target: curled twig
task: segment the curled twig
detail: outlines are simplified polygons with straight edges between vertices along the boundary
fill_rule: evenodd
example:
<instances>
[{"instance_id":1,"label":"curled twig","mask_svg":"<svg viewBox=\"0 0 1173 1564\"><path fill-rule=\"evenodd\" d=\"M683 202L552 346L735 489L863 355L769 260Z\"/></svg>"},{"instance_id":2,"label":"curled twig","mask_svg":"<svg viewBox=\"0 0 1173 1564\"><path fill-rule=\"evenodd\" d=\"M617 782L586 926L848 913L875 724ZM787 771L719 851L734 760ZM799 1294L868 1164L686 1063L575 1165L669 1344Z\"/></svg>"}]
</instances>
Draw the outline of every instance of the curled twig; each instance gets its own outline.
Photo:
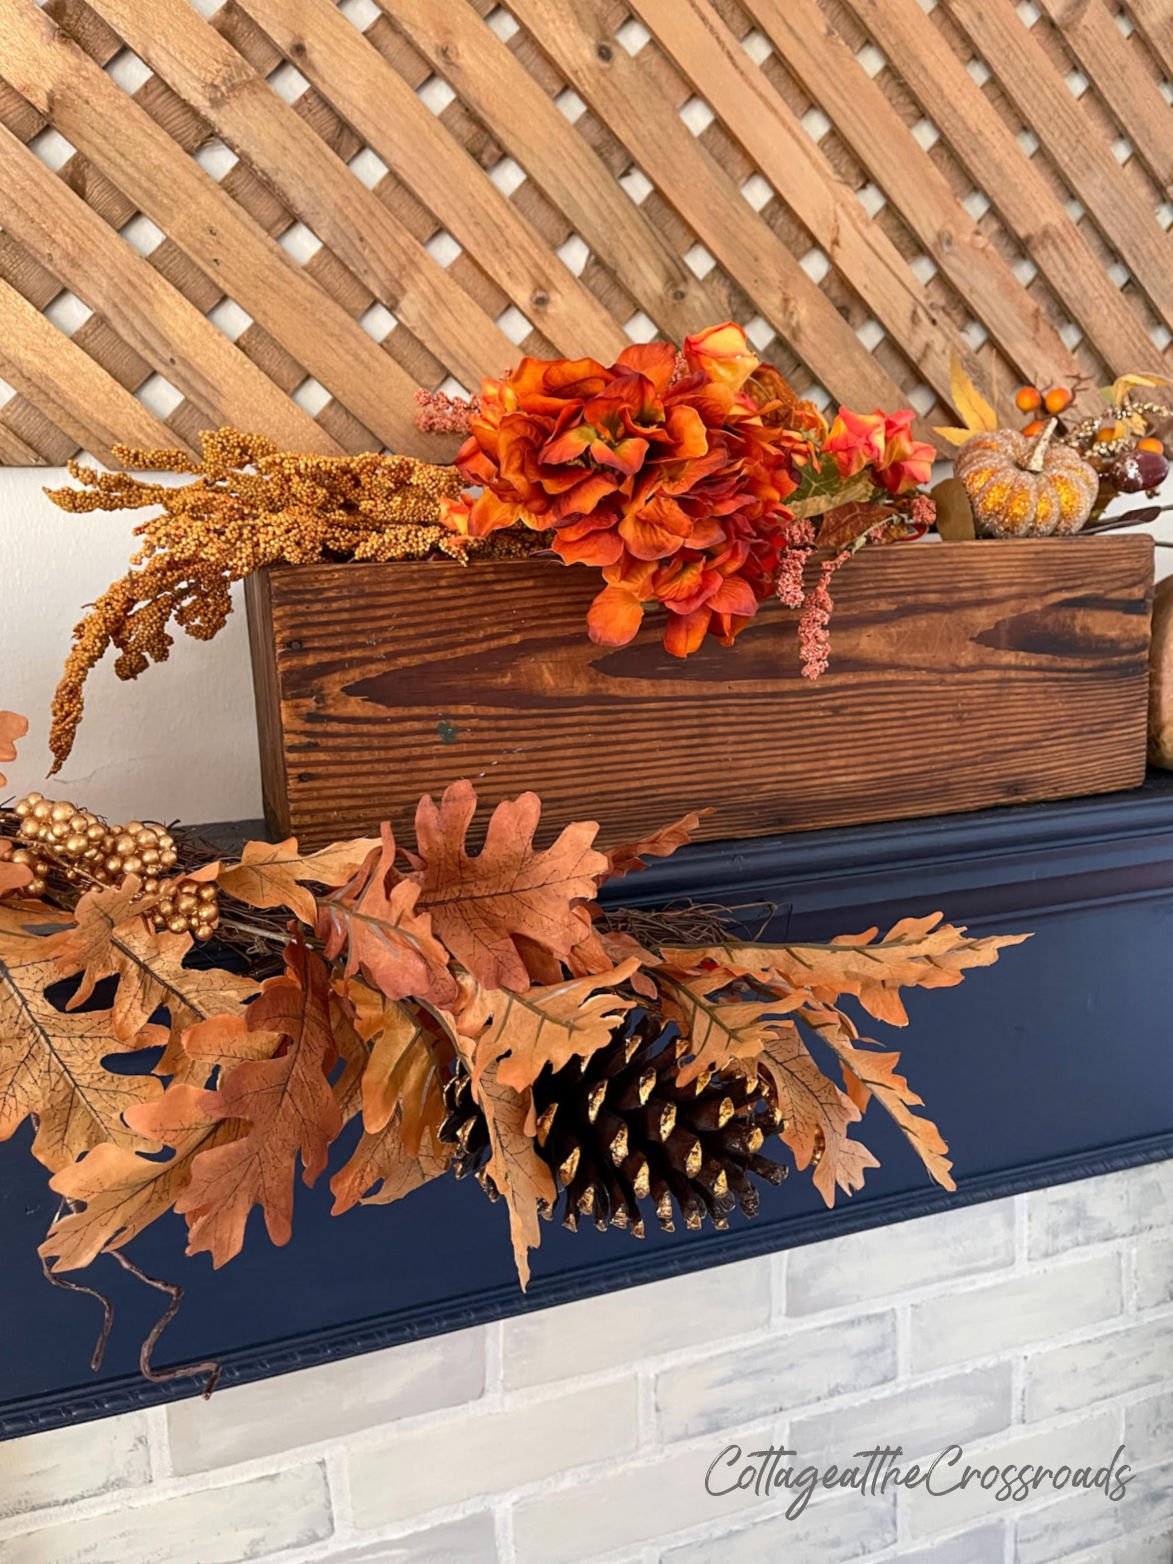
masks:
<instances>
[{"instance_id":1,"label":"curled twig","mask_svg":"<svg viewBox=\"0 0 1173 1564\"><path fill-rule=\"evenodd\" d=\"M166 1282L148 1275L121 1251L116 1249L107 1251L124 1269L146 1284L170 1296L169 1304L143 1341L140 1351L140 1369L144 1377L153 1382L159 1383L190 1376L206 1374L207 1378L202 1394L204 1399L209 1399L221 1375L221 1363L211 1360L165 1369L156 1368L152 1362L152 1354L164 1330L178 1313L184 1290L179 1284Z\"/></svg>"},{"instance_id":2,"label":"curled twig","mask_svg":"<svg viewBox=\"0 0 1173 1564\"><path fill-rule=\"evenodd\" d=\"M103 1309L104 1319L91 1356L91 1368L95 1373L100 1369L114 1317L114 1309L110 1300L95 1288L69 1280L53 1272L46 1257L41 1256L42 1271L46 1280L55 1287L75 1293L87 1295L98 1301Z\"/></svg>"}]
</instances>

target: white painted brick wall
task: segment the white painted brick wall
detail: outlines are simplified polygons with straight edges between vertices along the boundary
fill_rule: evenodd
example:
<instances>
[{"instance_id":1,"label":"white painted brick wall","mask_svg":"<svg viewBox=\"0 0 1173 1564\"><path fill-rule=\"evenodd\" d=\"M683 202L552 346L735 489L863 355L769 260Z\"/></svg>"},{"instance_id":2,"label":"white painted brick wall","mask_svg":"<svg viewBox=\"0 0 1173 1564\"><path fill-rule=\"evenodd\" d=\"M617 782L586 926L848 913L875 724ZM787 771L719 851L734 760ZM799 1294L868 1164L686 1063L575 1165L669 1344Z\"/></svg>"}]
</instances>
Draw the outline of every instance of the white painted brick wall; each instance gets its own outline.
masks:
<instances>
[{"instance_id":1,"label":"white painted brick wall","mask_svg":"<svg viewBox=\"0 0 1173 1564\"><path fill-rule=\"evenodd\" d=\"M196 1400L0 1445L0 1562L18 1564L586 1564L1173 1564L1173 1162L846 1238L217 1393L209 1404ZM944 1498L917 1492L819 1494L795 1520L783 1513L790 1498L705 1492L705 1471L728 1444L750 1451L781 1442L823 1467L876 1444L902 1445L909 1461L956 1441L973 1463L1105 1464L1121 1442L1136 1476L1119 1504L1096 1493L1037 1493L1021 1504L1000 1503L976 1485Z\"/></svg>"}]
</instances>

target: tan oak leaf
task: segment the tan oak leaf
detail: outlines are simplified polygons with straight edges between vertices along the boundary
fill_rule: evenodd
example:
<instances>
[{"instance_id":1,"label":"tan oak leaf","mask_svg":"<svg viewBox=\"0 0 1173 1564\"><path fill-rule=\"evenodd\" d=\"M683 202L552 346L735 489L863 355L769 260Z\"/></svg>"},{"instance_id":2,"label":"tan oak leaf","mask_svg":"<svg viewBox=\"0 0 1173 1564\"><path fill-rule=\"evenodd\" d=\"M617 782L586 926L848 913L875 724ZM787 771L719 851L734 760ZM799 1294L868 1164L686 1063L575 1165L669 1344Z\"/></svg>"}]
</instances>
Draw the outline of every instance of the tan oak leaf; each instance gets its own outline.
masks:
<instances>
[{"instance_id":1,"label":"tan oak leaf","mask_svg":"<svg viewBox=\"0 0 1173 1564\"><path fill-rule=\"evenodd\" d=\"M854 995L872 1016L894 1025L905 1025L908 1019L899 991L903 987L939 988L960 984L966 970L994 964L1003 948L1024 942L1030 935L968 937L964 928L943 923L940 912L925 917L900 920L882 940L877 941L878 928L822 944L767 945L733 941L711 946L664 948L664 959L674 966L700 969L708 966L733 978L746 977L766 985L779 984L805 990L821 1002L833 1003L840 994Z\"/></svg>"},{"instance_id":2,"label":"tan oak leaf","mask_svg":"<svg viewBox=\"0 0 1173 1564\"><path fill-rule=\"evenodd\" d=\"M345 885L380 845L378 838L362 838L332 845L307 855L300 852L295 837L276 844L250 840L245 846L239 862L220 869L219 884L225 892L252 907L263 909L286 907L310 928L314 927L317 915L317 901L306 885L315 884L336 888Z\"/></svg>"},{"instance_id":3,"label":"tan oak leaf","mask_svg":"<svg viewBox=\"0 0 1173 1564\"><path fill-rule=\"evenodd\" d=\"M37 1121L32 1153L53 1172L105 1140L121 1146L144 1146L143 1139L123 1122L123 1113L134 1104L149 1101L161 1092L161 1083L152 1075L118 1074L105 1068L105 1057L159 1044L164 1036L161 1028L144 1027L128 1038L117 1034L109 1009L71 1015L58 1010L45 995L58 976L46 949L59 922L49 909L0 906L0 1140L9 1138L27 1117Z\"/></svg>"},{"instance_id":4,"label":"tan oak leaf","mask_svg":"<svg viewBox=\"0 0 1173 1564\"><path fill-rule=\"evenodd\" d=\"M31 865L11 861L11 854L13 850L13 843L7 839L0 839L0 896L12 891L20 890L29 884L34 877Z\"/></svg>"},{"instance_id":5,"label":"tan oak leaf","mask_svg":"<svg viewBox=\"0 0 1173 1564\"><path fill-rule=\"evenodd\" d=\"M155 1100L127 1109L127 1123L142 1135L171 1149L172 1155L165 1162L139 1155L128 1147L106 1143L94 1147L84 1158L57 1171L49 1186L77 1207L57 1221L40 1247L42 1257L55 1259L53 1270L62 1271L86 1266L104 1249L118 1249L173 1206L190 1179L193 1157L200 1151L229 1143L244 1131L240 1122L211 1118L205 1108L207 1093L189 1084L173 1083Z\"/></svg>"},{"instance_id":6,"label":"tan oak leaf","mask_svg":"<svg viewBox=\"0 0 1173 1564\"><path fill-rule=\"evenodd\" d=\"M451 1160L452 1148L436 1141L429 1131L414 1153L408 1150L404 1137L402 1120L398 1109L378 1132L363 1134L350 1158L331 1179L330 1187L334 1197L332 1214L341 1214L357 1204L380 1205L392 1203L444 1173Z\"/></svg>"},{"instance_id":7,"label":"tan oak leaf","mask_svg":"<svg viewBox=\"0 0 1173 1564\"><path fill-rule=\"evenodd\" d=\"M0 710L0 762L8 763L16 758L16 740L24 737L28 730L28 722L26 718L18 714L5 710ZM5 774L0 773L0 787L6 786L8 780Z\"/></svg>"},{"instance_id":8,"label":"tan oak leaf","mask_svg":"<svg viewBox=\"0 0 1173 1564\"><path fill-rule=\"evenodd\" d=\"M576 1056L584 1060L607 1043L635 1002L616 993L615 988L627 980L639 965L634 957L607 971L517 993L502 989L480 989L471 1007L477 1015L472 1071L475 1084L491 1066L496 1066L497 1081L520 1092L533 1083L544 1067L559 1071ZM470 1027L468 1010L454 1020L454 1026L467 1035Z\"/></svg>"},{"instance_id":9,"label":"tan oak leaf","mask_svg":"<svg viewBox=\"0 0 1173 1564\"><path fill-rule=\"evenodd\" d=\"M812 1030L836 1052L843 1072L846 1091L862 1114L872 1099L893 1119L934 1180L949 1191L955 1189L946 1143L936 1124L912 1111L923 1106L923 1100L896 1071L901 1056L894 1052L874 1052L857 1046L858 1036L850 1019L831 1006L799 1010L798 1019Z\"/></svg>"},{"instance_id":10,"label":"tan oak leaf","mask_svg":"<svg viewBox=\"0 0 1173 1564\"><path fill-rule=\"evenodd\" d=\"M664 1018L676 1023L687 1045L688 1058L679 1071L679 1084L686 1087L711 1069L721 1069L736 1061L753 1061L782 1023L777 1019L787 1007L787 1001L774 998L766 1000L721 997L720 991L728 986L728 974L721 972L685 974L662 969L656 973Z\"/></svg>"},{"instance_id":11,"label":"tan oak leaf","mask_svg":"<svg viewBox=\"0 0 1173 1564\"><path fill-rule=\"evenodd\" d=\"M491 1064L482 1074L475 1089L478 1102L485 1115L491 1152L487 1170L507 1207L515 1261L521 1286L526 1290L530 1276L529 1252L540 1244L540 1209L553 1205L557 1193L552 1172L538 1154L534 1134L532 1095L529 1091L518 1092L500 1080L497 1066Z\"/></svg>"},{"instance_id":12,"label":"tan oak leaf","mask_svg":"<svg viewBox=\"0 0 1173 1564\"><path fill-rule=\"evenodd\" d=\"M647 868L646 859L650 857L665 858L689 843L703 819L713 813L711 807L688 814L670 825L662 827L639 840L609 850L606 855L608 867L601 879L608 880Z\"/></svg>"},{"instance_id":13,"label":"tan oak leaf","mask_svg":"<svg viewBox=\"0 0 1173 1564\"><path fill-rule=\"evenodd\" d=\"M778 1134L793 1153L799 1170L813 1164L813 1181L828 1207L833 1205L837 1188L849 1193L862 1186L866 1169L879 1165L876 1158L862 1144L849 1138L849 1127L862 1116L859 1107L819 1069L793 1021L783 1021L766 1036L757 1062L773 1087L775 1101L783 1116Z\"/></svg>"},{"instance_id":14,"label":"tan oak leaf","mask_svg":"<svg viewBox=\"0 0 1173 1564\"><path fill-rule=\"evenodd\" d=\"M181 1043L187 1029L214 1016L238 1015L260 989L256 981L220 968L204 968L185 964L194 943L190 934L157 933L137 914L119 922L132 891L126 887L87 891L76 906L73 925L60 931L50 945L58 977L81 973L81 984L69 1003L71 1009L85 1002L98 982L109 975L119 978L110 1010L116 1036L130 1039L163 1006L170 1019L170 1039L154 1073L203 1084L211 1071L205 1069L200 1079Z\"/></svg>"}]
</instances>

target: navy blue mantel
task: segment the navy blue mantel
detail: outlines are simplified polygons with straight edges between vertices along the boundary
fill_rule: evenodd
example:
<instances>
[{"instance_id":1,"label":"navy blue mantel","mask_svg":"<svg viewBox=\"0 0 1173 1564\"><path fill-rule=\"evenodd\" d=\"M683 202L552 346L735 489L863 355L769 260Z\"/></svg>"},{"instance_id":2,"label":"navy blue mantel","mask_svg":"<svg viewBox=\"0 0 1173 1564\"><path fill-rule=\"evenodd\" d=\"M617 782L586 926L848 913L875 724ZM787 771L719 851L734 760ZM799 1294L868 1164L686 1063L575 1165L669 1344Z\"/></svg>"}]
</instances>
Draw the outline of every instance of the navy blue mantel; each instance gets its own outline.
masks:
<instances>
[{"instance_id":1,"label":"navy blue mantel","mask_svg":"<svg viewBox=\"0 0 1173 1564\"><path fill-rule=\"evenodd\" d=\"M770 912L769 938L823 938L938 910L976 932L1034 931L1035 937L953 989L912 993L907 1000L912 1025L904 1033L869 1022L867 1034L890 1040L951 1146L959 1188L952 1197L929 1183L916 1157L873 1105L862 1130L881 1161L863 1192L827 1211L802 1173L762 1195L762 1215L723 1234L652 1234L641 1245L622 1231L570 1233L545 1225L528 1295L516 1285L503 1207L490 1205L473 1181L439 1180L394 1206L361 1208L331 1219L326 1177L311 1191L298 1184L294 1239L284 1250L271 1246L254 1211L244 1252L217 1274L205 1255L185 1260L182 1219L166 1216L135 1241L131 1251L145 1271L184 1284L184 1305L159 1347L163 1365L217 1357L227 1385L872 1226L1173 1155L1173 776L1153 774L1143 788L1127 794L882 825L695 846L614 886L615 900L653 907L688 898L737 905L751 928ZM138 1346L165 1302L104 1258L77 1278L107 1290L119 1310L101 1374L87 1369L100 1312L93 1301L49 1288L35 1249L57 1206L42 1169L30 1157L27 1125L3 1151L0 1227L5 1276L0 1295L0 1438L195 1393L198 1381L150 1384L137 1373Z\"/></svg>"}]
</instances>

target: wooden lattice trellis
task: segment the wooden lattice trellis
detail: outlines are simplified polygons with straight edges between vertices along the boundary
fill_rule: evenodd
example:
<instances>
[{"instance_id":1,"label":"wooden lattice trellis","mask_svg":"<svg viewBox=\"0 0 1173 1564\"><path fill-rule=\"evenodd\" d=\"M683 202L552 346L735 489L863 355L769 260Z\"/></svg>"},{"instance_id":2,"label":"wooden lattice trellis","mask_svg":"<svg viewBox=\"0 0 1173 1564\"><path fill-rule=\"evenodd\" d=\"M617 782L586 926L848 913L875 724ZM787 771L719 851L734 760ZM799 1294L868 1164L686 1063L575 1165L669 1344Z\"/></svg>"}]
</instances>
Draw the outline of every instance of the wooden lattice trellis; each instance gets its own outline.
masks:
<instances>
[{"instance_id":1,"label":"wooden lattice trellis","mask_svg":"<svg viewBox=\"0 0 1173 1564\"><path fill-rule=\"evenodd\" d=\"M198 0L2 0L0 8L0 272L0 461L13 466L60 462L81 449L108 459L112 442L191 446L201 428L226 423L263 429L294 449L425 448L413 424L415 386L472 385L527 352L613 357L626 342L737 318L763 353L812 394L864 406L914 404L924 425L948 421L949 356L955 346L986 387L1167 365L1173 314L1173 11L1165 0L690 0Z\"/></svg>"}]
</instances>

